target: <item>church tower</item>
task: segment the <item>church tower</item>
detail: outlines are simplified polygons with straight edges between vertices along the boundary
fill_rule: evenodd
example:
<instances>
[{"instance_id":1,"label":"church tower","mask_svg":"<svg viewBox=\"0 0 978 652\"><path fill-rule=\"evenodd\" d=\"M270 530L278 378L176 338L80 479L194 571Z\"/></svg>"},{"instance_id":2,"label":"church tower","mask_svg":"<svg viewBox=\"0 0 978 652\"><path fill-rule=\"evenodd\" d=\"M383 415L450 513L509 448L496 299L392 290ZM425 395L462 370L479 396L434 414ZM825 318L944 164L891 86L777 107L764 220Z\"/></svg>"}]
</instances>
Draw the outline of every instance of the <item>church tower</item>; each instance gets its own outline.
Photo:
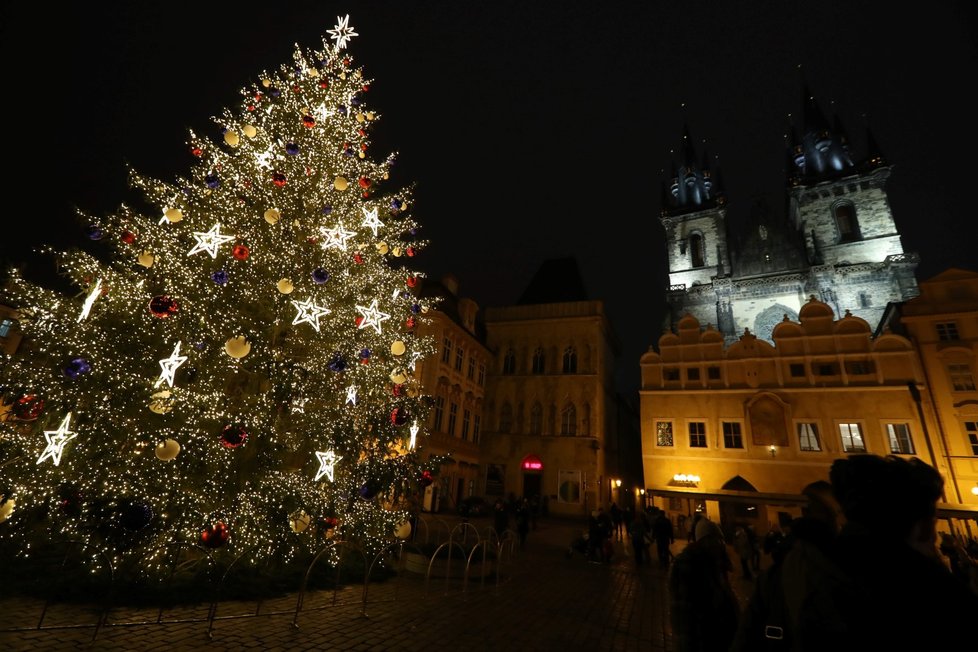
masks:
<instances>
[{"instance_id":1,"label":"church tower","mask_svg":"<svg viewBox=\"0 0 978 652\"><path fill-rule=\"evenodd\" d=\"M771 341L772 328L786 317L797 321L799 309L813 296L831 307L839 320L848 313L864 319L875 329L888 303L902 301L918 295L915 272L919 257L904 252L884 187L892 171L867 127L865 158L855 158L840 120L828 121L806 87L804 91L801 134L792 126L787 149L786 209L778 210L759 200L728 217L729 208L704 156L702 165L697 165L695 148L685 127L681 167L673 170L668 191L664 191L660 218L666 233L669 286L667 294L672 328L688 313L705 326L714 325L730 345L748 330L761 339Z\"/></svg>"}]
</instances>

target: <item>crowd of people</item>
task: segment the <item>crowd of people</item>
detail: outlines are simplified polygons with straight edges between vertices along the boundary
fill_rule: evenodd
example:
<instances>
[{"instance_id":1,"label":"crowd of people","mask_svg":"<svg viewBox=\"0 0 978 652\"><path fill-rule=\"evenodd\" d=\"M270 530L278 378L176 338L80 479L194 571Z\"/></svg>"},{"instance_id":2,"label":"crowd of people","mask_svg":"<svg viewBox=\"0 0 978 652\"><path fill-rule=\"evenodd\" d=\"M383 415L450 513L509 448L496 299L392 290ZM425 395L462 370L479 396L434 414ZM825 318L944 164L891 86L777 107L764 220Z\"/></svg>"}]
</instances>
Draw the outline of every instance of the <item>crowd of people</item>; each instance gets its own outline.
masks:
<instances>
[{"instance_id":1,"label":"crowd of people","mask_svg":"<svg viewBox=\"0 0 978 652\"><path fill-rule=\"evenodd\" d=\"M774 650L800 650L933 649L974 641L973 620L978 614L978 540L956 533L942 533L938 543L937 503L942 494L943 479L934 468L917 459L892 456L856 455L833 462L828 480L810 483L802 492L807 501L801 515L783 529L773 527L762 543L748 527L737 527L732 535L732 556L722 529L706 516L697 515L689 529L692 541L674 558L669 575L670 608L676 652L743 652ZM742 609L730 580L736 572L731 556L739 557L739 571L753 586L746 608ZM760 570L760 549L770 555L770 564Z\"/></svg>"}]
</instances>

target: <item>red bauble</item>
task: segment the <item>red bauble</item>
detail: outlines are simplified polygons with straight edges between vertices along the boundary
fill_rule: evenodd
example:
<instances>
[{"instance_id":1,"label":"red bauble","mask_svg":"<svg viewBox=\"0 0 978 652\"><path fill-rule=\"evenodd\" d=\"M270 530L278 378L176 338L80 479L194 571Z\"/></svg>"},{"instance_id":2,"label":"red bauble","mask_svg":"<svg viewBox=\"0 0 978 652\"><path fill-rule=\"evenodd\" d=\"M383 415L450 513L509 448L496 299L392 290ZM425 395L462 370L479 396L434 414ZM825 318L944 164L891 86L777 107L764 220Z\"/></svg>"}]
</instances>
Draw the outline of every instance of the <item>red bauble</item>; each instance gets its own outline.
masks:
<instances>
[{"instance_id":1,"label":"red bauble","mask_svg":"<svg viewBox=\"0 0 978 652\"><path fill-rule=\"evenodd\" d=\"M406 252L407 256L412 257L416 255L416 251L413 247L409 246L405 249L405 254Z\"/></svg>"},{"instance_id":2,"label":"red bauble","mask_svg":"<svg viewBox=\"0 0 978 652\"><path fill-rule=\"evenodd\" d=\"M366 92L367 91L369 91L369 85L365 85L367 84L363 85L362 86L362 90Z\"/></svg>"},{"instance_id":3,"label":"red bauble","mask_svg":"<svg viewBox=\"0 0 978 652\"><path fill-rule=\"evenodd\" d=\"M232 250L232 254L235 259L244 261L249 257L250 251L248 247L244 245L239 244L234 246Z\"/></svg>"},{"instance_id":4,"label":"red bauble","mask_svg":"<svg viewBox=\"0 0 978 652\"><path fill-rule=\"evenodd\" d=\"M202 530L200 536L200 541L205 547L215 549L223 546L230 540L230 532L226 524L221 521L216 521Z\"/></svg>"},{"instance_id":5,"label":"red bauble","mask_svg":"<svg viewBox=\"0 0 978 652\"><path fill-rule=\"evenodd\" d=\"M322 79L319 83L319 87L323 89L327 89L329 86L328 81L324 79Z\"/></svg>"},{"instance_id":6,"label":"red bauble","mask_svg":"<svg viewBox=\"0 0 978 652\"><path fill-rule=\"evenodd\" d=\"M316 122L312 116L308 115L304 115L302 118L302 124L308 128L311 128L315 126Z\"/></svg>"},{"instance_id":7,"label":"red bauble","mask_svg":"<svg viewBox=\"0 0 978 652\"><path fill-rule=\"evenodd\" d=\"M133 244L136 239L136 234L129 231L124 231L121 237L122 242L129 244Z\"/></svg>"},{"instance_id":8,"label":"red bauble","mask_svg":"<svg viewBox=\"0 0 978 652\"><path fill-rule=\"evenodd\" d=\"M232 449L237 448L245 444L248 438L248 434L243 425L239 424L230 424L224 427L221 436L221 442L224 447Z\"/></svg>"},{"instance_id":9,"label":"red bauble","mask_svg":"<svg viewBox=\"0 0 978 652\"><path fill-rule=\"evenodd\" d=\"M414 276L410 276L406 278L406 282L407 286L412 288L416 286L418 282L418 278Z\"/></svg>"},{"instance_id":10,"label":"red bauble","mask_svg":"<svg viewBox=\"0 0 978 652\"><path fill-rule=\"evenodd\" d=\"M203 153L202 149L198 147L195 147L191 149L191 153L196 157L201 157Z\"/></svg>"},{"instance_id":11,"label":"red bauble","mask_svg":"<svg viewBox=\"0 0 978 652\"><path fill-rule=\"evenodd\" d=\"M255 105L250 104L249 106L248 104L247 110L250 112L254 112L256 109Z\"/></svg>"},{"instance_id":12,"label":"red bauble","mask_svg":"<svg viewBox=\"0 0 978 652\"><path fill-rule=\"evenodd\" d=\"M413 329L416 325L416 321L414 317L412 316L411 316L407 318L405 322L405 326L409 329Z\"/></svg>"},{"instance_id":13,"label":"red bauble","mask_svg":"<svg viewBox=\"0 0 978 652\"><path fill-rule=\"evenodd\" d=\"M358 181L358 183L360 187L365 189L370 187L371 183L370 179L365 177L361 177Z\"/></svg>"},{"instance_id":14,"label":"red bauble","mask_svg":"<svg viewBox=\"0 0 978 652\"><path fill-rule=\"evenodd\" d=\"M163 295L152 298L150 302L149 307L150 312L156 317L161 318L167 318L179 311L179 304L167 295Z\"/></svg>"},{"instance_id":15,"label":"red bauble","mask_svg":"<svg viewBox=\"0 0 978 652\"><path fill-rule=\"evenodd\" d=\"M277 172L272 173L272 180L273 184L279 187L285 186L287 182L286 177L283 173Z\"/></svg>"},{"instance_id":16,"label":"red bauble","mask_svg":"<svg viewBox=\"0 0 978 652\"><path fill-rule=\"evenodd\" d=\"M399 408L394 408L391 413L390 419L393 424L397 426L403 426L407 421L408 415L405 409Z\"/></svg>"},{"instance_id":17,"label":"red bauble","mask_svg":"<svg viewBox=\"0 0 978 652\"><path fill-rule=\"evenodd\" d=\"M420 477L419 482L422 487L426 487L432 484L433 480L432 474L429 470L425 470Z\"/></svg>"},{"instance_id":18,"label":"red bauble","mask_svg":"<svg viewBox=\"0 0 978 652\"><path fill-rule=\"evenodd\" d=\"M365 319L361 316L357 316L355 319L355 324L357 327L361 327L360 326L364 320Z\"/></svg>"},{"instance_id":19,"label":"red bauble","mask_svg":"<svg viewBox=\"0 0 978 652\"><path fill-rule=\"evenodd\" d=\"M11 410L15 419L22 421L32 421L37 419L44 407L44 400L33 394L22 396L16 400Z\"/></svg>"},{"instance_id":20,"label":"red bauble","mask_svg":"<svg viewBox=\"0 0 978 652\"><path fill-rule=\"evenodd\" d=\"M353 259L355 263L359 264L363 264L363 258L360 252L354 254Z\"/></svg>"}]
</instances>

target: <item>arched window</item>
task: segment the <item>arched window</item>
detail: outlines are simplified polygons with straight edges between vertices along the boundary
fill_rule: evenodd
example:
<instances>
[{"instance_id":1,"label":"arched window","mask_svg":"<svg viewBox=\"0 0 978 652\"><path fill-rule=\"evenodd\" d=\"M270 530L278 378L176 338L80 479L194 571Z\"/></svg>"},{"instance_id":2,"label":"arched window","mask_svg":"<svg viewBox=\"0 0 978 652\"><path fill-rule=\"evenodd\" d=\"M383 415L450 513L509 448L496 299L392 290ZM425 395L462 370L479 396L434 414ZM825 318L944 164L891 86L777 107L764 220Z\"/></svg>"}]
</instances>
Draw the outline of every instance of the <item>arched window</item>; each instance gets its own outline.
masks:
<instances>
[{"instance_id":1,"label":"arched window","mask_svg":"<svg viewBox=\"0 0 978 652\"><path fill-rule=\"evenodd\" d=\"M514 350L511 348L506 351L503 360L503 375L510 375L515 374L516 368L516 356Z\"/></svg>"},{"instance_id":2,"label":"arched window","mask_svg":"<svg viewBox=\"0 0 978 652\"><path fill-rule=\"evenodd\" d=\"M576 373L577 371L577 357L576 350L573 346L569 346L564 350L563 359L563 373L567 374Z\"/></svg>"},{"instance_id":3,"label":"arched window","mask_svg":"<svg viewBox=\"0 0 978 652\"><path fill-rule=\"evenodd\" d=\"M689 239L690 247L691 261L692 267L703 267L705 264L705 245L703 237L699 234L692 234Z\"/></svg>"},{"instance_id":4,"label":"arched window","mask_svg":"<svg viewBox=\"0 0 978 652\"><path fill-rule=\"evenodd\" d=\"M568 404L561 412L561 419L560 434L564 436L575 436L577 433L577 427L576 410L573 404Z\"/></svg>"},{"instance_id":5,"label":"arched window","mask_svg":"<svg viewBox=\"0 0 978 652\"><path fill-rule=\"evenodd\" d=\"M532 362L532 374L541 374L545 373L545 353L542 347L538 347L534 352Z\"/></svg>"},{"instance_id":6,"label":"arched window","mask_svg":"<svg viewBox=\"0 0 978 652\"><path fill-rule=\"evenodd\" d=\"M834 211L835 219L839 234L839 242L849 242L861 239L859 227L854 205L846 201L835 206Z\"/></svg>"},{"instance_id":7,"label":"arched window","mask_svg":"<svg viewBox=\"0 0 978 652\"><path fill-rule=\"evenodd\" d=\"M535 402L531 408L530 421L530 434L533 435L538 436L542 434L543 424L543 410L541 405L539 402Z\"/></svg>"},{"instance_id":8,"label":"arched window","mask_svg":"<svg viewBox=\"0 0 978 652\"><path fill-rule=\"evenodd\" d=\"M499 429L501 433L510 433L512 429L513 414L511 405L507 402L503 406L500 413L499 424Z\"/></svg>"}]
</instances>

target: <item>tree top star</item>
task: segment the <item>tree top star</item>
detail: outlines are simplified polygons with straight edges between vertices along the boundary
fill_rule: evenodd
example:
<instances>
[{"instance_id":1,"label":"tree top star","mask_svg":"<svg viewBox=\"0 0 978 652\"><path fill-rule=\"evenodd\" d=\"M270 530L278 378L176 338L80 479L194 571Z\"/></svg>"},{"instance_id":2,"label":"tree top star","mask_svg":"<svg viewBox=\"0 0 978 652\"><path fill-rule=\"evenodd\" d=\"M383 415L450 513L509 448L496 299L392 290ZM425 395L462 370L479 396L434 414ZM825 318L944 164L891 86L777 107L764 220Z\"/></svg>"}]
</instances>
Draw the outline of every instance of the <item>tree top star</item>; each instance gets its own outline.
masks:
<instances>
[{"instance_id":1,"label":"tree top star","mask_svg":"<svg viewBox=\"0 0 978 652\"><path fill-rule=\"evenodd\" d=\"M344 17L337 17L337 23L333 30L326 30L332 35L331 39L336 41L336 49L340 50L344 49L351 38L358 35L349 24L349 14Z\"/></svg>"}]
</instances>

